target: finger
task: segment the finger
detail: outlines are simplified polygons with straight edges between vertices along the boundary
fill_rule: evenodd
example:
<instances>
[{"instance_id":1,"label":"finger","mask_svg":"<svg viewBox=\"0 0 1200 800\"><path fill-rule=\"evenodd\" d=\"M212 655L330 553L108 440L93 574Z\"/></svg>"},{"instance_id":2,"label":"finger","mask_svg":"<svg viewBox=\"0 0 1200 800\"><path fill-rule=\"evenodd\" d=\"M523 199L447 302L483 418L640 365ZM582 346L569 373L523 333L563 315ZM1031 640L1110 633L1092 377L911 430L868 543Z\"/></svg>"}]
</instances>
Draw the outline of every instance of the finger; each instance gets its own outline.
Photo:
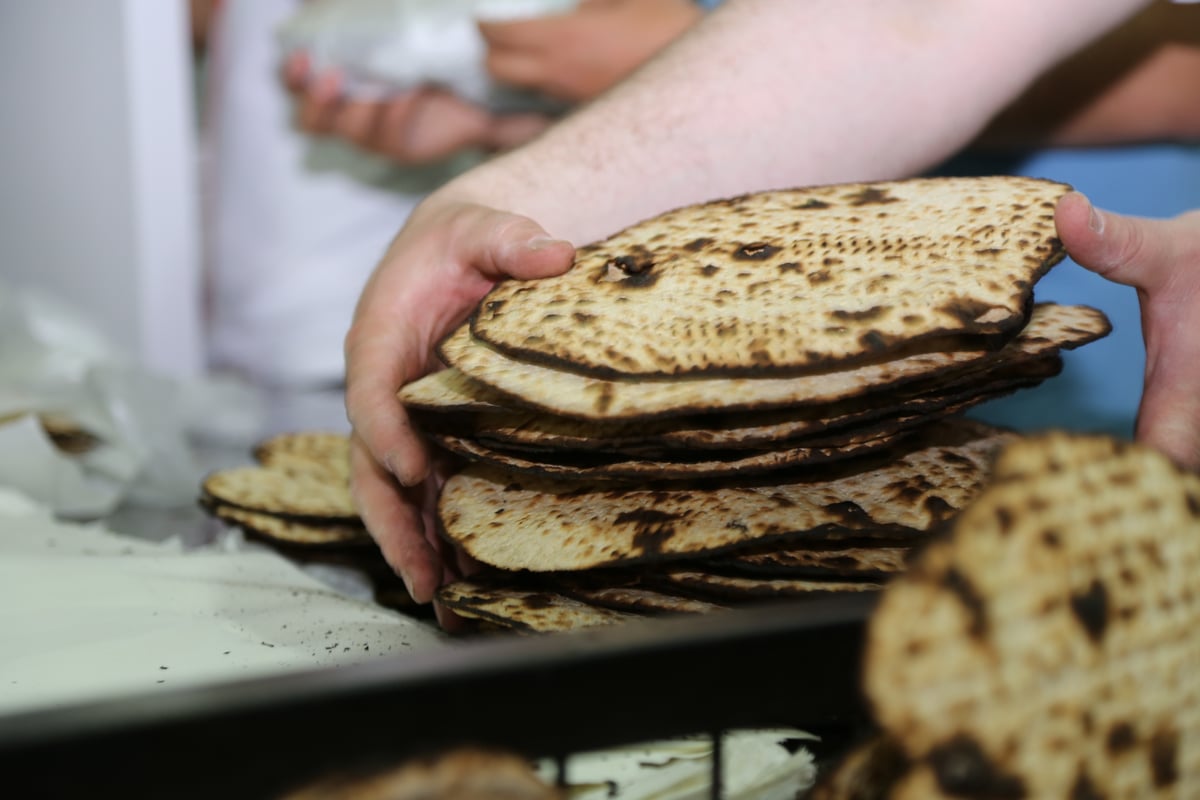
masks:
<instances>
[{"instance_id":1,"label":"finger","mask_svg":"<svg viewBox=\"0 0 1200 800\"><path fill-rule=\"evenodd\" d=\"M509 85L544 91L552 82L552 76L547 75L546 62L541 52L537 51L513 49L492 49L486 54L485 65L487 71L495 80Z\"/></svg>"},{"instance_id":2,"label":"finger","mask_svg":"<svg viewBox=\"0 0 1200 800\"><path fill-rule=\"evenodd\" d=\"M445 630L452 633L459 632L468 628L469 624L466 620L458 615L440 602L434 602L434 609L436 618L440 626Z\"/></svg>"},{"instance_id":3,"label":"finger","mask_svg":"<svg viewBox=\"0 0 1200 800\"><path fill-rule=\"evenodd\" d=\"M303 91L310 77L311 59L305 51L297 51L288 55L283 64L282 73L283 81L290 92L297 93Z\"/></svg>"},{"instance_id":4,"label":"finger","mask_svg":"<svg viewBox=\"0 0 1200 800\"><path fill-rule=\"evenodd\" d=\"M441 582L442 568L439 556L427 540L420 504L425 498L425 488L401 489L373 458L359 437L354 436L351 453L352 495L362 518L388 564L402 579L411 597L418 603L429 603Z\"/></svg>"},{"instance_id":5,"label":"finger","mask_svg":"<svg viewBox=\"0 0 1200 800\"><path fill-rule=\"evenodd\" d=\"M345 399L348 419L375 462L381 465L404 487L418 486L427 476L431 466L427 445L415 429L396 393L402 386L423 373L423 357L429 348L428 342L403 323L393 322L388 314L365 314L354 323L346 339L347 386Z\"/></svg>"},{"instance_id":6,"label":"finger","mask_svg":"<svg viewBox=\"0 0 1200 800\"><path fill-rule=\"evenodd\" d=\"M341 137L362 147L368 147L373 140L382 110L381 104L375 102L354 101L342 103L334 122L334 133Z\"/></svg>"},{"instance_id":7,"label":"finger","mask_svg":"<svg viewBox=\"0 0 1200 800\"><path fill-rule=\"evenodd\" d=\"M547 277L565 272L572 264L575 248L567 241L552 238L542 227L529 218L511 214L493 213L477 222L476 235L481 246L472 260L483 276L493 281L508 278L527 280Z\"/></svg>"},{"instance_id":8,"label":"finger","mask_svg":"<svg viewBox=\"0 0 1200 800\"><path fill-rule=\"evenodd\" d=\"M519 20L499 21L481 21L476 23L481 35L490 50L496 49L530 51L540 50L559 39L561 25L573 15L551 15L543 17Z\"/></svg>"},{"instance_id":9,"label":"finger","mask_svg":"<svg viewBox=\"0 0 1200 800\"><path fill-rule=\"evenodd\" d=\"M385 103L376 127L375 134L370 145L371 149L402 164L414 163L406 147L410 130L421 103L424 102L423 90L417 89L392 97Z\"/></svg>"},{"instance_id":10,"label":"finger","mask_svg":"<svg viewBox=\"0 0 1200 800\"><path fill-rule=\"evenodd\" d=\"M404 135L403 146L409 159L417 163L426 163L446 158L464 149L482 146L487 139L492 120L491 115L483 109L444 91L433 89L425 89L421 101L415 107Z\"/></svg>"},{"instance_id":11,"label":"finger","mask_svg":"<svg viewBox=\"0 0 1200 800\"><path fill-rule=\"evenodd\" d=\"M492 150L507 150L522 145L536 137L552 124L552 119L545 115L535 113L504 114L495 119L488 133L485 146Z\"/></svg>"},{"instance_id":12,"label":"finger","mask_svg":"<svg viewBox=\"0 0 1200 800\"><path fill-rule=\"evenodd\" d=\"M1187 347L1188 353L1180 355L1193 360L1188 367L1162 367L1161 373L1172 377L1164 379L1148 373L1138 412L1138 439L1164 452L1188 469L1200 469L1200 380L1190 379L1187 373L1195 371L1194 363L1200 363L1200 350Z\"/></svg>"},{"instance_id":13,"label":"finger","mask_svg":"<svg viewBox=\"0 0 1200 800\"><path fill-rule=\"evenodd\" d=\"M1096 209L1084 195L1072 191L1059 200L1055 216L1059 237L1070 256L1080 265L1113 281L1153 293L1163 288L1170 279L1174 260L1170 236L1165 235L1167 222L1126 216Z\"/></svg>"},{"instance_id":14,"label":"finger","mask_svg":"<svg viewBox=\"0 0 1200 800\"><path fill-rule=\"evenodd\" d=\"M545 230L528 218L477 208L446 227L456 252L448 253L419 273L403 272L404 264L390 264L390 253L369 283L345 342L347 370L346 408L350 422L374 456L404 486L414 486L426 478L430 469L428 450L396 396L402 386L427 372L434 343L457 325L497 279L504 277L532 278L561 273L570 267L574 250L569 242L551 239Z\"/></svg>"},{"instance_id":15,"label":"finger","mask_svg":"<svg viewBox=\"0 0 1200 800\"><path fill-rule=\"evenodd\" d=\"M302 95L299 110L298 119L301 129L314 134L329 134L333 129L340 100L340 77L335 73L326 73L316 78Z\"/></svg>"}]
</instances>

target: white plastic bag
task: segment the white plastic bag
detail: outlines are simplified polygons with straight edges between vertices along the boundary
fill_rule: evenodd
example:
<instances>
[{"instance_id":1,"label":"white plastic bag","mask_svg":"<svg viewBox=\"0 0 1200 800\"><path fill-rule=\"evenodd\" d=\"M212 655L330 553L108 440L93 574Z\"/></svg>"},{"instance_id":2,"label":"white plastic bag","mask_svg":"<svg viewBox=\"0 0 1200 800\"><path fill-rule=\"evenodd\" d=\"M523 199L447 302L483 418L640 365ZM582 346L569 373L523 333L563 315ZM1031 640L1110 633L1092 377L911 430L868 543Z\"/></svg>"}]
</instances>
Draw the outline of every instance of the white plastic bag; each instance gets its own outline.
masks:
<instances>
[{"instance_id":1,"label":"white plastic bag","mask_svg":"<svg viewBox=\"0 0 1200 800\"><path fill-rule=\"evenodd\" d=\"M449 89L463 98L499 111L544 107L546 101L492 81L485 69L486 46L475 24L481 20L497 21L527 18L569 11L579 0L311 0L279 28L278 35L285 52L306 51L318 71L337 69L343 76L345 90L359 97L374 97L430 84Z\"/></svg>"}]
</instances>

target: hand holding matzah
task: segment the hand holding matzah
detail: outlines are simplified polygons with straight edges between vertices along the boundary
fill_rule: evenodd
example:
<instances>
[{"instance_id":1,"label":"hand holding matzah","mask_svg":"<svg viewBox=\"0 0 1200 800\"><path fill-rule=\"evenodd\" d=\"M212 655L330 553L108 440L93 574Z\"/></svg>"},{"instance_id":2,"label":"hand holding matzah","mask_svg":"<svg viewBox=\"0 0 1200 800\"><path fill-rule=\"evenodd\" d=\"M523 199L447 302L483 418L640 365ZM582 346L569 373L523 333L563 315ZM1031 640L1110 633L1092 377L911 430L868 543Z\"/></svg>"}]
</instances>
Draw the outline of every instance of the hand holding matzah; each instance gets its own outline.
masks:
<instances>
[{"instance_id":1,"label":"hand holding matzah","mask_svg":"<svg viewBox=\"0 0 1200 800\"><path fill-rule=\"evenodd\" d=\"M1200 319L1200 211L1193 211L1169 220L1140 219L1094 210L1082 195L1072 194L1061 200L1056 213L1057 230L1069 253L1079 264L1111 280L1139 289L1143 334L1147 349L1145 384L1137 424L1137 438L1162 450L1184 466L1200 468L1200 327L1195 320Z\"/></svg>"},{"instance_id":2,"label":"hand holding matzah","mask_svg":"<svg viewBox=\"0 0 1200 800\"><path fill-rule=\"evenodd\" d=\"M413 597L423 602L444 579L429 503L437 486L426 483L433 462L394 392L434 368L432 350L483 300L471 322L471 338L508 355L474 367L446 341L442 357L504 394L544 408L547 403L586 401L587 408L557 408L565 416L631 419L822 405L855 398L870 387L906 384L923 375L969 367L1015 337L1030 321L1032 284L1063 255L1053 236L1053 203L1068 187L1047 181L1001 178L848 184L765 193L686 207L645 221L578 251L572 271L551 280L512 281L482 299L494 280L543 278L566 269L571 250L527 219L464 203L425 205L402 232L366 290L347 341L349 415L355 427L354 489L358 507L392 566L405 577ZM890 410L885 429L842 433L834 440L796 441L776 427L767 438L788 444L786 464L852 455L887 445L907 430ZM705 469L711 475L783 466L781 449L729 462L729 453L674 467L671 475ZM1106 332L1106 323L1084 317L1048 339L1072 347ZM785 429L815 433L823 426L813 409L801 421L781 420ZM635 465L650 479L665 469L643 459ZM956 401L947 396L936 407L953 411Z\"/></svg>"},{"instance_id":3,"label":"hand holding matzah","mask_svg":"<svg viewBox=\"0 0 1200 800\"><path fill-rule=\"evenodd\" d=\"M367 285L345 344L347 360L347 413L355 430L351 458L353 495L358 509L389 563L404 579L409 592L419 602L428 602L442 579L442 566L436 550L436 536L426 516L433 488L426 483L433 471L430 456L396 396L396 389L434 369L432 348L464 318L496 280L504 278L531 279L561 272L569 267L572 248L568 243L552 239L531 220L467 204L448 204L432 210L418 208Z\"/></svg>"}]
</instances>

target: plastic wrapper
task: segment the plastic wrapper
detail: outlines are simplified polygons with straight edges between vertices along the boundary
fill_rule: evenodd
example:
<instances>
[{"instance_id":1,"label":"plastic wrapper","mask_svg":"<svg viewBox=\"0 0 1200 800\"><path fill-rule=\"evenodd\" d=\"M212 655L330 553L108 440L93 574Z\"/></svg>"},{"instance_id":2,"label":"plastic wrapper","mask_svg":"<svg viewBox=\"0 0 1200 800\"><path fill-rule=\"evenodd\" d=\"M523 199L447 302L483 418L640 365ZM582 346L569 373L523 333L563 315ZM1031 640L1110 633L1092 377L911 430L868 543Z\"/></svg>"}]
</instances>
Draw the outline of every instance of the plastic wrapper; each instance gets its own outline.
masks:
<instances>
[{"instance_id":1,"label":"plastic wrapper","mask_svg":"<svg viewBox=\"0 0 1200 800\"><path fill-rule=\"evenodd\" d=\"M45 507L12 490L0 486L0 625L6 640L0 651L0 715L186 687L209 686L231 681L369 661L407 650L447 645L445 636L428 624L347 596L310 577L279 555L261 550L232 550L218 545L188 550L177 540L150 542L110 532L103 524L57 521Z\"/></svg>"},{"instance_id":2,"label":"plastic wrapper","mask_svg":"<svg viewBox=\"0 0 1200 800\"><path fill-rule=\"evenodd\" d=\"M557 108L555 104L532 94L493 82L485 68L486 47L476 23L481 20L498 21L522 19L569 11L579 0L311 0L279 28L278 35L285 52L306 51L317 71L336 70L343 76L343 89L359 97L376 97L425 85L441 86L470 101L501 111Z\"/></svg>"},{"instance_id":3,"label":"plastic wrapper","mask_svg":"<svg viewBox=\"0 0 1200 800\"><path fill-rule=\"evenodd\" d=\"M97 330L84 315L44 294L0 284L0 485L17 488L63 517L90 518L105 516L124 501L153 506L193 504L202 472L193 455L192 440L197 437L232 439L251 436L262 424L261 402L250 388L230 381L201 378L185 383L145 371Z\"/></svg>"}]
</instances>

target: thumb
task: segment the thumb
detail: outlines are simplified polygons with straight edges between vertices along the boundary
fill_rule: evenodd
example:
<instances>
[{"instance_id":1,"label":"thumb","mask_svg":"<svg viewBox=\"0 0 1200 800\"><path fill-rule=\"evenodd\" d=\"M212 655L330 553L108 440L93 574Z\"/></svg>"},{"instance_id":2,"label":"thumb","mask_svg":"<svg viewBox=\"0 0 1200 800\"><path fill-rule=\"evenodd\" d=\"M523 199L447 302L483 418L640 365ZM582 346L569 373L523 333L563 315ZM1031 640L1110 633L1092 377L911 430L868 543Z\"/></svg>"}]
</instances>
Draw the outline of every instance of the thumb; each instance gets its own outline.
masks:
<instances>
[{"instance_id":1,"label":"thumb","mask_svg":"<svg viewBox=\"0 0 1200 800\"><path fill-rule=\"evenodd\" d=\"M1084 194L1072 192L1059 199L1055 216L1058 234L1068 254L1080 265L1112 281L1153 293L1170 281L1174 259L1171 250L1172 237L1166 234L1167 222L1121 215L1095 208Z\"/></svg>"},{"instance_id":2,"label":"thumb","mask_svg":"<svg viewBox=\"0 0 1200 800\"><path fill-rule=\"evenodd\" d=\"M552 237L538 224L529 218L503 212L490 212L477 219L476 224L479 228L470 240L480 243L474 263L485 278L494 281L509 278L524 280L548 277L566 272L573 263L575 248L570 242Z\"/></svg>"}]
</instances>

